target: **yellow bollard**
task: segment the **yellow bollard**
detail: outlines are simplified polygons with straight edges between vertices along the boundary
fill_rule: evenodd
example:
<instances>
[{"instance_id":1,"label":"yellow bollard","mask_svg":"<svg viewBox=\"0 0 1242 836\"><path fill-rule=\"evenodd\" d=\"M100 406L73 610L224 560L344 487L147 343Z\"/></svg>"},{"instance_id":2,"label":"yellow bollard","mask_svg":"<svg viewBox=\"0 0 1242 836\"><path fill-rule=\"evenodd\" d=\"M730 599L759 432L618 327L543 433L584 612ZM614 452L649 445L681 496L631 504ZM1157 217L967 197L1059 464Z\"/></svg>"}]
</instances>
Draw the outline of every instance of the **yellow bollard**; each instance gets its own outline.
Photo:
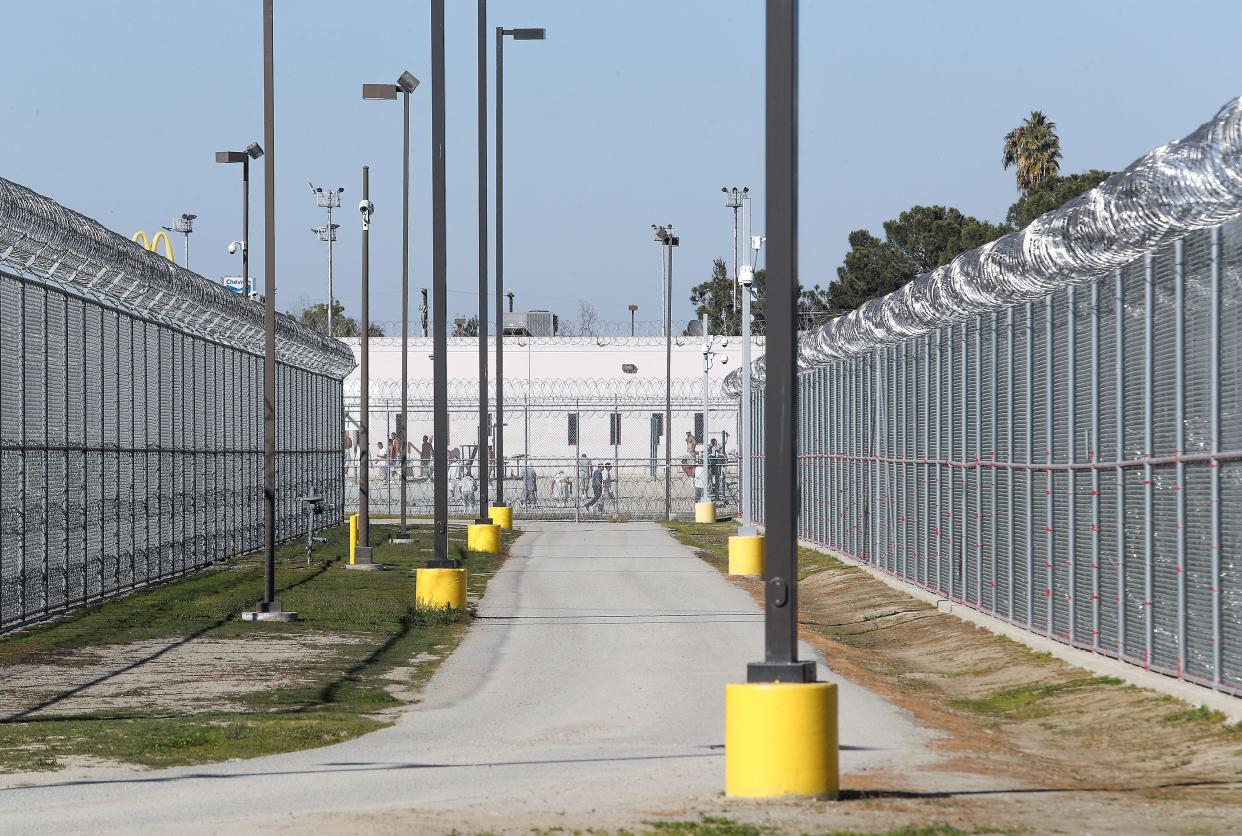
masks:
<instances>
[{"instance_id":1,"label":"yellow bollard","mask_svg":"<svg viewBox=\"0 0 1242 836\"><path fill-rule=\"evenodd\" d=\"M735 535L728 538L728 571L729 575L763 577L765 561L764 540L763 535Z\"/></svg>"},{"instance_id":2,"label":"yellow bollard","mask_svg":"<svg viewBox=\"0 0 1242 836\"><path fill-rule=\"evenodd\" d=\"M717 523L716 508L713 502L695 502L695 523Z\"/></svg>"},{"instance_id":3,"label":"yellow bollard","mask_svg":"<svg viewBox=\"0 0 1242 836\"><path fill-rule=\"evenodd\" d=\"M835 683L738 683L726 685L725 728L725 791L727 796L738 798L769 798L794 797L836 798L839 788L837 702L837 689Z\"/></svg>"},{"instance_id":4,"label":"yellow bollard","mask_svg":"<svg viewBox=\"0 0 1242 836\"><path fill-rule=\"evenodd\" d=\"M491 506L489 509L489 516L495 524L499 525L504 531L512 531L513 510L511 506Z\"/></svg>"},{"instance_id":5,"label":"yellow bollard","mask_svg":"<svg viewBox=\"0 0 1242 836\"><path fill-rule=\"evenodd\" d=\"M498 554L500 550L500 526L496 524L476 523L467 526L467 550L494 554Z\"/></svg>"},{"instance_id":6,"label":"yellow bollard","mask_svg":"<svg viewBox=\"0 0 1242 836\"><path fill-rule=\"evenodd\" d=\"M355 563L355 552L358 541L359 518L359 514L355 513L350 515L349 520L349 564Z\"/></svg>"},{"instance_id":7,"label":"yellow bollard","mask_svg":"<svg viewBox=\"0 0 1242 836\"><path fill-rule=\"evenodd\" d=\"M466 605L466 592L467 570L460 568L416 568L415 605L421 608L442 609L449 607L459 610L464 610Z\"/></svg>"}]
</instances>

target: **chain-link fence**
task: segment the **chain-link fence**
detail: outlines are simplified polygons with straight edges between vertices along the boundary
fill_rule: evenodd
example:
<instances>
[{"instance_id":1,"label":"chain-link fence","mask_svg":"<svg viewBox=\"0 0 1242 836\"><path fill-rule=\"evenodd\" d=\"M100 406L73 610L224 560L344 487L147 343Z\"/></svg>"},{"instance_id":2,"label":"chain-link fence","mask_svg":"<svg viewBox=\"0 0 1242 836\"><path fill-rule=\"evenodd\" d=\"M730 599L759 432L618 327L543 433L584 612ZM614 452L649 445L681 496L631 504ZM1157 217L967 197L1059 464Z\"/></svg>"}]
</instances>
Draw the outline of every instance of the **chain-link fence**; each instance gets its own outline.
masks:
<instances>
[{"instance_id":1,"label":"chain-link fence","mask_svg":"<svg viewBox=\"0 0 1242 836\"><path fill-rule=\"evenodd\" d=\"M261 305L240 299L35 193L0 179L0 262L17 269L0 273L0 619L2 629L192 571L219 559L256 549L262 544L262 380ZM341 476L342 404L341 379L354 365L349 351L282 317L278 342L277 391L277 538L288 539L305 532L301 496L315 491L326 499L320 525L334 524L342 519L343 484Z\"/></svg>"},{"instance_id":2,"label":"chain-link fence","mask_svg":"<svg viewBox=\"0 0 1242 836\"><path fill-rule=\"evenodd\" d=\"M1001 262L979 272L992 288L1028 286L1016 304L994 305L995 296L961 292L936 320L926 308L917 322L868 313L803 340L799 394L800 537L1048 637L1227 692L1242 694L1242 225L1242 177L1219 174L1241 140L1242 105L1235 101L1216 121L1109 180L1111 185L1031 224L1026 252L1046 255L1037 279L1007 273L1025 266ZM1055 259L1065 251L1094 268L1086 273L1067 256L1059 288L1033 299L1030 287L1053 284ZM756 386L754 434L757 451L763 447L762 386ZM763 461L759 455L754 480L759 519L763 517ZM1115 253L1135 249L1143 254L1102 270ZM889 296L873 308L913 311ZM1147 212L1135 217L1109 203L1114 199ZM1233 191L1194 169L1207 164ZM1231 194L1234 219L1219 225ZM1203 147L1192 154L1179 146L1193 141ZM1210 212L1195 201L1217 200ZM987 254L962 257L975 264Z\"/></svg>"},{"instance_id":3,"label":"chain-link fence","mask_svg":"<svg viewBox=\"0 0 1242 836\"><path fill-rule=\"evenodd\" d=\"M505 382L504 495L520 518L579 519L591 516L637 519L664 519L666 511L664 381L546 380ZM701 379L672 381L672 467L667 481L669 509L674 517L692 516L696 496L710 490L722 514L733 514L737 506L737 405L719 393L719 380L713 380L706 440L703 435L703 384ZM478 515L478 381L453 381L449 404L450 512L464 516ZM393 453L401 413L399 382L372 382L370 402L371 469L371 514L399 512L401 458ZM433 415L429 381L412 381L409 394L409 425L406 472L407 508L412 515L428 515L432 509L431 431ZM347 508L357 507L357 447L352 445L347 458ZM346 419L356 439L358 392L355 380L346 386ZM495 443L489 446L488 496L495 498ZM706 473L701 466L706 446L710 461ZM495 414L494 396L489 408Z\"/></svg>"}]
</instances>

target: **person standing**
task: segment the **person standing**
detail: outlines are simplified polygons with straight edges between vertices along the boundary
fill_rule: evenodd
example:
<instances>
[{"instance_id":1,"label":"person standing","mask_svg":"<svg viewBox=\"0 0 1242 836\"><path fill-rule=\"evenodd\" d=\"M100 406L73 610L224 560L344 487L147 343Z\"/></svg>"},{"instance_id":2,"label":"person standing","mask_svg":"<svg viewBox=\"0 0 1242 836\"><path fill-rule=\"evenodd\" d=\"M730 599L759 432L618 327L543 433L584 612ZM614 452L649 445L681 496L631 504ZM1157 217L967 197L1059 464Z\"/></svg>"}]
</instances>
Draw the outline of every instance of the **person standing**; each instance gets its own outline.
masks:
<instances>
[{"instance_id":1,"label":"person standing","mask_svg":"<svg viewBox=\"0 0 1242 836\"><path fill-rule=\"evenodd\" d=\"M592 494L592 499L586 504L585 508L589 508L596 507L598 513L602 513L602 506L600 503L603 491L603 465L598 463L591 476L590 482Z\"/></svg>"},{"instance_id":2,"label":"person standing","mask_svg":"<svg viewBox=\"0 0 1242 836\"><path fill-rule=\"evenodd\" d=\"M600 504L601 509L611 504L615 507L614 480L612 469L612 463L609 462L604 464L604 470L602 476L602 500Z\"/></svg>"},{"instance_id":3,"label":"person standing","mask_svg":"<svg viewBox=\"0 0 1242 836\"><path fill-rule=\"evenodd\" d=\"M420 474L421 478L426 479L430 477L431 473L431 463L433 456L433 448L429 437L424 434L420 450Z\"/></svg>"},{"instance_id":4,"label":"person standing","mask_svg":"<svg viewBox=\"0 0 1242 836\"><path fill-rule=\"evenodd\" d=\"M578 464L578 473L577 478L579 494L581 498L586 498L590 490L590 485L592 473L591 464L586 454L581 454Z\"/></svg>"}]
</instances>

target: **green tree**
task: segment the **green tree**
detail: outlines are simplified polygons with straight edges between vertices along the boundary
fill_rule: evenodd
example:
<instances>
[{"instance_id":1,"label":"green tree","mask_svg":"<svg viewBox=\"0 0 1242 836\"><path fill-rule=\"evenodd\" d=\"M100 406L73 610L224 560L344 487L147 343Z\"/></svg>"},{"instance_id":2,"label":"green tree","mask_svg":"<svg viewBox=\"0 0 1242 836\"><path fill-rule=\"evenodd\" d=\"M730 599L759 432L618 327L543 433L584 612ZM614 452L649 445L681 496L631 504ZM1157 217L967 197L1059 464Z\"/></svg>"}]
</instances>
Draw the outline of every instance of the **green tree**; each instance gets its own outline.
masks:
<instances>
[{"instance_id":1,"label":"green tree","mask_svg":"<svg viewBox=\"0 0 1242 836\"><path fill-rule=\"evenodd\" d=\"M1007 215L1008 224L1017 229L1023 228L1041 215L1058 208L1067 202L1097 186L1113 173L1096 169L1085 172L1055 177L1041 182L1024 193L1009 209Z\"/></svg>"},{"instance_id":2,"label":"green tree","mask_svg":"<svg viewBox=\"0 0 1242 836\"><path fill-rule=\"evenodd\" d=\"M690 300L695 307L697 318L708 314L709 330L715 334L740 335L742 326L741 299L738 295L738 309L734 310L734 283L728 275L724 260L717 257L713 262L711 279L692 288ZM809 288L800 286L798 304L800 328L805 329L821 323L834 313L829 302L829 291L817 284ZM755 270L754 280L751 287L751 298L752 334L764 334L766 313L765 295L766 283L766 269Z\"/></svg>"},{"instance_id":3,"label":"green tree","mask_svg":"<svg viewBox=\"0 0 1242 836\"><path fill-rule=\"evenodd\" d=\"M332 322L333 337L357 337L360 333L357 319L344 315L344 308L340 301L333 299ZM327 303L318 303L304 308L299 312L290 312L290 314L304 324L321 333L327 333ZM373 321L369 328L369 336L384 336L383 327Z\"/></svg>"},{"instance_id":4,"label":"green tree","mask_svg":"<svg viewBox=\"0 0 1242 836\"><path fill-rule=\"evenodd\" d=\"M914 206L895 219L884 223L885 237L883 241L866 230L857 230L849 234L850 248L837 272L839 277L827 290L827 307L833 311L852 310L869 300L896 290L919 274L947 264L958 255L987 243L1011 231L1007 226L993 224L968 216L953 208L940 206Z\"/></svg>"},{"instance_id":5,"label":"green tree","mask_svg":"<svg viewBox=\"0 0 1242 836\"><path fill-rule=\"evenodd\" d=\"M1007 170L1012 164L1015 168L1017 188L1024 193L1043 182L1058 176L1061 151L1055 123L1051 122L1041 111L1033 111L1022 123L1007 134L1004 140L1002 159L1003 168Z\"/></svg>"}]
</instances>

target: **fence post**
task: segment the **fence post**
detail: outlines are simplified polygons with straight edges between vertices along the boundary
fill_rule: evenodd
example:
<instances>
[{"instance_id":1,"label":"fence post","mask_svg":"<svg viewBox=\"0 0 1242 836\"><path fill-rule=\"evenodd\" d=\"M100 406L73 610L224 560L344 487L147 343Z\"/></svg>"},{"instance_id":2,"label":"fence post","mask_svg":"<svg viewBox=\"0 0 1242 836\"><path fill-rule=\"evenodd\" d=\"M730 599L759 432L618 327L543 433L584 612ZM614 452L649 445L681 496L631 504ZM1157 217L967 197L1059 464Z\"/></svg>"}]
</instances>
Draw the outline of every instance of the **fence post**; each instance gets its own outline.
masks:
<instances>
[{"instance_id":1,"label":"fence post","mask_svg":"<svg viewBox=\"0 0 1242 836\"><path fill-rule=\"evenodd\" d=\"M1174 349L1175 371L1175 489L1177 522L1176 537L1177 608L1178 653L1176 673L1180 677L1184 676L1186 652L1186 527L1185 440L1185 367L1184 240L1179 238L1173 243L1174 265L1175 345Z\"/></svg>"},{"instance_id":2,"label":"fence post","mask_svg":"<svg viewBox=\"0 0 1242 836\"><path fill-rule=\"evenodd\" d=\"M1145 565L1144 588L1145 636L1144 667L1150 669L1154 637L1153 586L1154 495L1153 490L1153 467L1151 461L1153 442L1154 376L1154 353L1153 349L1155 296L1154 291L1154 259L1149 253L1144 260L1145 292L1144 325L1144 397L1143 414L1144 436L1143 464L1144 480L1144 561Z\"/></svg>"},{"instance_id":3,"label":"fence post","mask_svg":"<svg viewBox=\"0 0 1242 836\"><path fill-rule=\"evenodd\" d=\"M1220 227L1214 227L1210 234L1210 359L1209 430L1212 459L1210 463L1211 503L1211 531L1209 535L1212 633L1212 650L1213 682L1218 688L1222 681L1222 651L1223 637L1221 625L1222 581L1220 556L1222 515L1220 508L1221 494L1219 454L1221 450L1221 295L1222 247Z\"/></svg>"}]
</instances>

